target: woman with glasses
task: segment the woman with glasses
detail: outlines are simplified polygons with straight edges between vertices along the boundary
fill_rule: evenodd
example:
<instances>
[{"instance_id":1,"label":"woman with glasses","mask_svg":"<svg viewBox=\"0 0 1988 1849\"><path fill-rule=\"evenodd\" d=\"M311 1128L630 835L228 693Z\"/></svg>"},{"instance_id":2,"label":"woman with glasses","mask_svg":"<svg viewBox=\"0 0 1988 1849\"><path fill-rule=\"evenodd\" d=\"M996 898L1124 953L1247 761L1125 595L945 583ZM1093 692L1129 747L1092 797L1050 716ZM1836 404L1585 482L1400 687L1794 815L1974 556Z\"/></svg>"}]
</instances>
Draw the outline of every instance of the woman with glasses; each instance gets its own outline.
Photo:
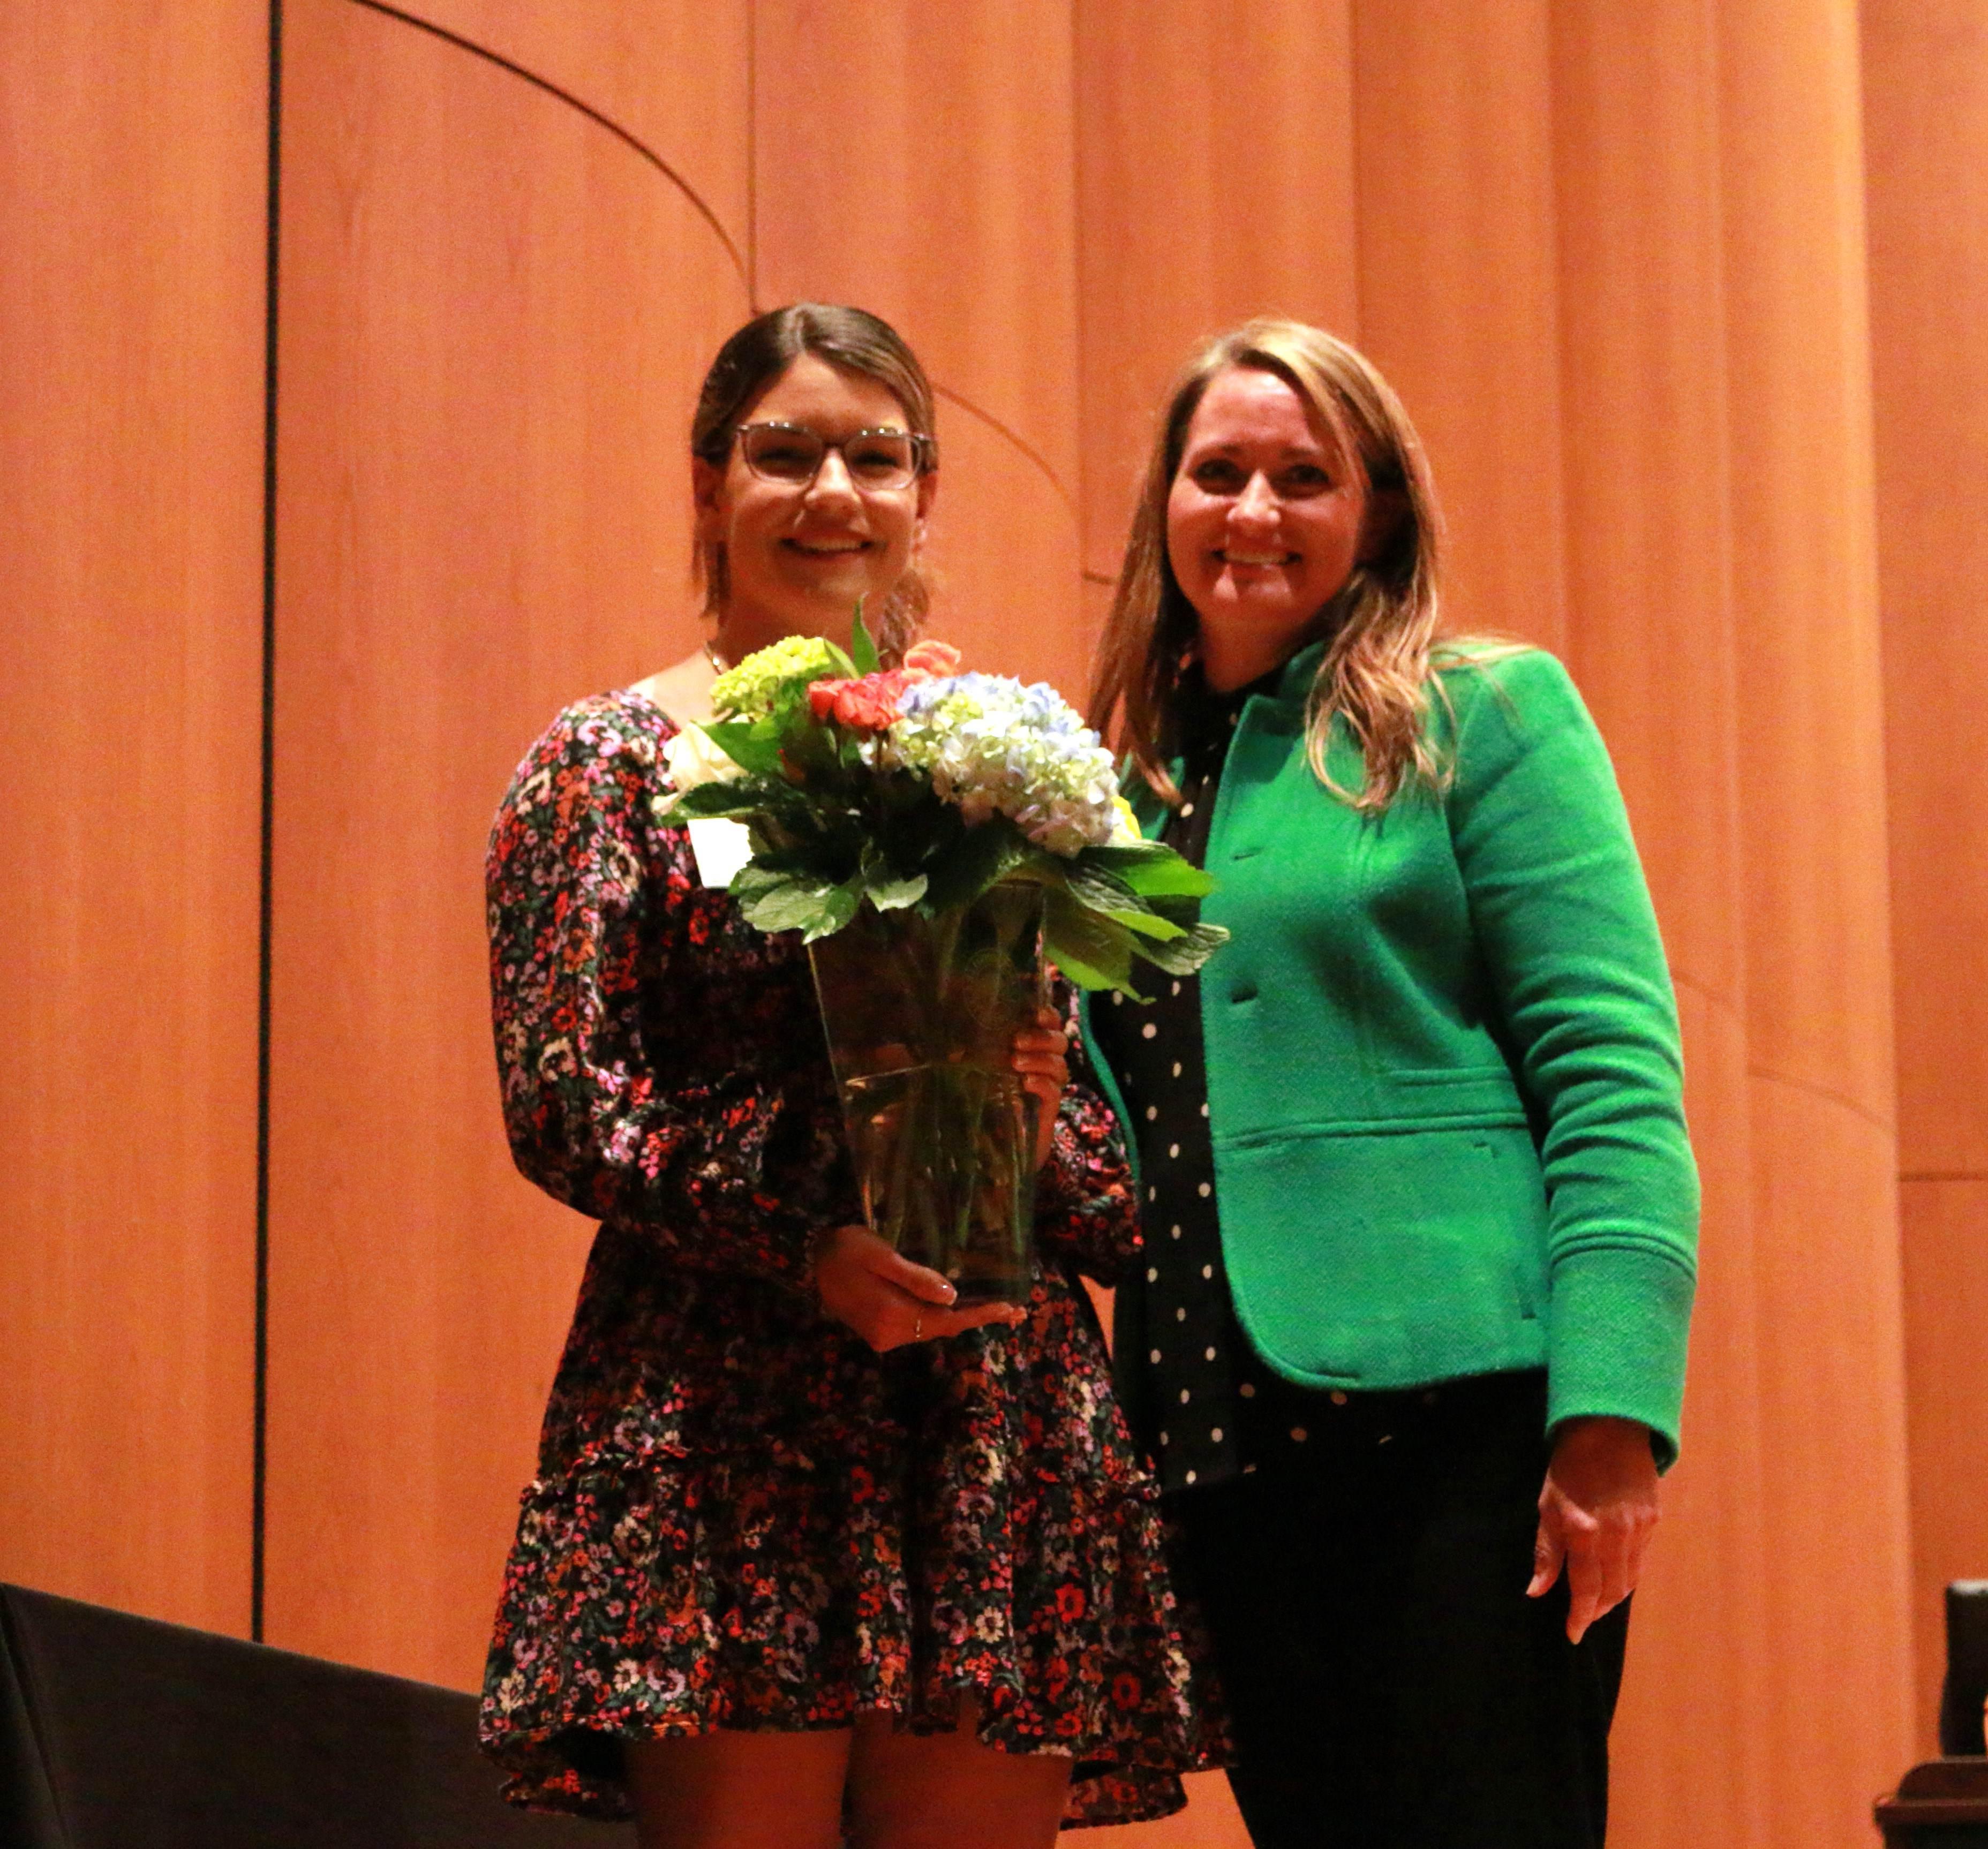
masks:
<instances>
[{"instance_id":1,"label":"woman with glasses","mask_svg":"<svg viewBox=\"0 0 1988 1849\"><path fill-rule=\"evenodd\" d=\"M1128 1178L1107 1111L1068 1077L1057 1016L1016 1039L1013 1063L1044 1108L1036 1234L1045 1263L1027 1306L957 1309L945 1279L900 1257L863 1227L808 962L797 938L748 927L688 830L656 823L671 739L710 712L717 674L787 636L845 637L859 599L888 663L905 658L927 603L918 560L937 482L931 386L892 330L862 310L806 303L758 316L725 343L705 380L691 432L692 503L709 638L700 652L631 687L569 707L524 759L497 818L488 864L495 1032L505 1119L519 1168L556 1198L601 1221L524 1500L489 1662L482 1729L518 1803L636 1820L645 1849L815 1849L850 1840L878 1849L1040 1849L1070 1818L1126 1821L1178 1807L1178 1771L1202 1762L1190 1680L1161 1560L1156 1492L1129 1450L1101 1342L1074 1274L1113 1278L1136 1239Z\"/></svg>"},{"instance_id":2,"label":"woman with glasses","mask_svg":"<svg viewBox=\"0 0 1988 1849\"><path fill-rule=\"evenodd\" d=\"M1604 748L1564 670L1539 650L1437 639L1437 512L1423 453L1399 401L1363 357L1316 328L1266 320L1209 342L1179 375L1158 435L1099 661L1092 722L1121 732L1145 825L1215 876L1203 914L1233 935L1201 975L1087 1010L1104 1072L1135 1136L1145 1254L1115 1300L1121 1396L1165 1486L1182 1575L1208 1624L1236 1732L1232 1783L1257 1849L1592 1849L1606 1820L1606 1739L1621 1669L1628 1598L1655 1514L1657 1470L1675 1455L1698 1196L1682 1114L1677 1018L1655 921Z\"/></svg>"}]
</instances>

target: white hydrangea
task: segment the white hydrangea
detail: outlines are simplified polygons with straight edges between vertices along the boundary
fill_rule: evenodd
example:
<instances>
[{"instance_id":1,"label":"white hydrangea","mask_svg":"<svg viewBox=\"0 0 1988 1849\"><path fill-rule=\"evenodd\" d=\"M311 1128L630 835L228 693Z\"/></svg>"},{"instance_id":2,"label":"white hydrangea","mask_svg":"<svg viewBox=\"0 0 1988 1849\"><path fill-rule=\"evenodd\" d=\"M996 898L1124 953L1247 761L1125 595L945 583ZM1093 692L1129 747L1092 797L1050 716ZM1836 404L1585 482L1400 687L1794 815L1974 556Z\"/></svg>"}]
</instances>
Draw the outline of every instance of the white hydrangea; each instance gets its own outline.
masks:
<instances>
[{"instance_id":1,"label":"white hydrangea","mask_svg":"<svg viewBox=\"0 0 1988 1849\"><path fill-rule=\"evenodd\" d=\"M1010 817L1031 841L1067 857L1119 838L1122 829L1114 760L1080 716L1047 683L1025 685L1009 678L971 674L937 678L911 686L901 698L900 717L881 740L881 762L926 773L942 799L957 803L969 822L980 822L996 812Z\"/></svg>"}]
</instances>

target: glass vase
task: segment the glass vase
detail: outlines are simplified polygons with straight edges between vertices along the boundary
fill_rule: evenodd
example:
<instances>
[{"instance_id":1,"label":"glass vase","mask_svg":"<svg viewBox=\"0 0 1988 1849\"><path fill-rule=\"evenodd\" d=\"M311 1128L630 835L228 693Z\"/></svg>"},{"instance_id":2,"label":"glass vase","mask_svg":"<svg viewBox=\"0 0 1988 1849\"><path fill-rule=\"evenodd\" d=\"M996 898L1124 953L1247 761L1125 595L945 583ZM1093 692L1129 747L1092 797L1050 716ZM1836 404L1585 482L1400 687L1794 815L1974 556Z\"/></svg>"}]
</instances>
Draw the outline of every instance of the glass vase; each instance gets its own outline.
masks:
<instances>
[{"instance_id":1,"label":"glass vase","mask_svg":"<svg viewBox=\"0 0 1988 1849\"><path fill-rule=\"evenodd\" d=\"M871 1228L906 1257L942 1273L955 1286L960 1304L1026 1302L1032 1266L1036 1105L1010 1065L1015 1033L1032 1024L1047 994L1040 887L1019 882L995 885L971 905L926 917L912 908L881 913L866 904L849 926L810 946L814 975L864 1212Z\"/></svg>"}]
</instances>

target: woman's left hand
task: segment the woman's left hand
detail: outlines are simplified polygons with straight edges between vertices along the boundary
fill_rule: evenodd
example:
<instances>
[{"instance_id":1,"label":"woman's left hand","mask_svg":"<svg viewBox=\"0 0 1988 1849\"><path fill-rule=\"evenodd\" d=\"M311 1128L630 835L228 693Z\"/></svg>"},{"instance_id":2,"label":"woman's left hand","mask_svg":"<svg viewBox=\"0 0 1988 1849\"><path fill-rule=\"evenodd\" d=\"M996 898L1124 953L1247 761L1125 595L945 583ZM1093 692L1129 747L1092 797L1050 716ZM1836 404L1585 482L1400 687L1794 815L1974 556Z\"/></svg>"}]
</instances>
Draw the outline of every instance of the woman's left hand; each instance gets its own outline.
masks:
<instances>
[{"instance_id":1,"label":"woman's left hand","mask_svg":"<svg viewBox=\"0 0 1988 1849\"><path fill-rule=\"evenodd\" d=\"M1025 1029L1015 1036L1012 1050L1012 1068L1023 1077L1023 1090L1037 1100L1035 1159L1038 1169L1047 1161L1051 1151L1054 1128L1062 1095L1070 1078L1067 1056L1069 1044L1060 1015L1046 1007L1037 1012L1036 1029Z\"/></svg>"},{"instance_id":2,"label":"woman's left hand","mask_svg":"<svg viewBox=\"0 0 1988 1849\"><path fill-rule=\"evenodd\" d=\"M1559 1429L1539 1503L1540 1520L1535 1542L1535 1570L1527 1595L1541 1597L1555 1584L1564 1564L1569 1582L1568 1638L1577 1644L1588 1626L1628 1597L1638 1584L1645 1549L1658 1519L1658 1482L1648 1427L1625 1418L1597 1416L1570 1420Z\"/></svg>"}]
</instances>

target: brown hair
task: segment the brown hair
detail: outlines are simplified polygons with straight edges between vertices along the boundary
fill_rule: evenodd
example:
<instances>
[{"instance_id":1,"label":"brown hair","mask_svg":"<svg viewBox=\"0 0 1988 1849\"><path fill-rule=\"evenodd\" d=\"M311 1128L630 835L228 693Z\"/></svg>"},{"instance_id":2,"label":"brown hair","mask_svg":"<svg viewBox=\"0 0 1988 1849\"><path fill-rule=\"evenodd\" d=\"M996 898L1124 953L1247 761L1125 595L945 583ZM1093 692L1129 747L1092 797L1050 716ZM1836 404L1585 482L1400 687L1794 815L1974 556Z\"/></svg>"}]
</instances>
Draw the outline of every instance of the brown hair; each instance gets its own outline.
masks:
<instances>
[{"instance_id":1,"label":"brown hair","mask_svg":"<svg viewBox=\"0 0 1988 1849\"><path fill-rule=\"evenodd\" d=\"M1290 386L1346 458L1359 460L1371 494L1388 497L1392 520L1373 556L1355 566L1344 587L1317 614L1314 634L1330 641L1307 698L1307 757L1320 781L1365 813L1378 813L1412 782L1439 789L1446 776L1426 735L1438 617L1439 517L1425 454L1405 409L1377 370L1353 347L1320 330L1295 321L1261 318L1205 343L1176 377L1150 461L1094 678L1089 718L1102 734L1115 731L1151 787L1169 804L1181 799L1165 765L1176 745L1177 697L1182 672L1195 652L1198 617L1172 572L1168 550L1168 502L1193 414L1212 379L1232 367L1253 367L1275 374ZM1339 787L1327 772L1327 750L1334 715L1343 715L1365 759L1364 787L1357 794Z\"/></svg>"},{"instance_id":2,"label":"brown hair","mask_svg":"<svg viewBox=\"0 0 1988 1849\"><path fill-rule=\"evenodd\" d=\"M718 468L726 466L735 431L752 404L803 354L813 355L840 370L875 380L896 397L913 431L934 440L935 400L931 386L918 360L901 336L882 319L854 306L804 302L762 313L735 331L721 347L703 382L691 426L691 455ZM929 606L929 589L914 558L881 609L867 613L868 624L885 659L894 661L915 636ZM693 580L703 586L706 614L722 613L729 593L729 572L722 542L699 539L694 550ZM928 443L925 468L936 469L936 439Z\"/></svg>"}]
</instances>

